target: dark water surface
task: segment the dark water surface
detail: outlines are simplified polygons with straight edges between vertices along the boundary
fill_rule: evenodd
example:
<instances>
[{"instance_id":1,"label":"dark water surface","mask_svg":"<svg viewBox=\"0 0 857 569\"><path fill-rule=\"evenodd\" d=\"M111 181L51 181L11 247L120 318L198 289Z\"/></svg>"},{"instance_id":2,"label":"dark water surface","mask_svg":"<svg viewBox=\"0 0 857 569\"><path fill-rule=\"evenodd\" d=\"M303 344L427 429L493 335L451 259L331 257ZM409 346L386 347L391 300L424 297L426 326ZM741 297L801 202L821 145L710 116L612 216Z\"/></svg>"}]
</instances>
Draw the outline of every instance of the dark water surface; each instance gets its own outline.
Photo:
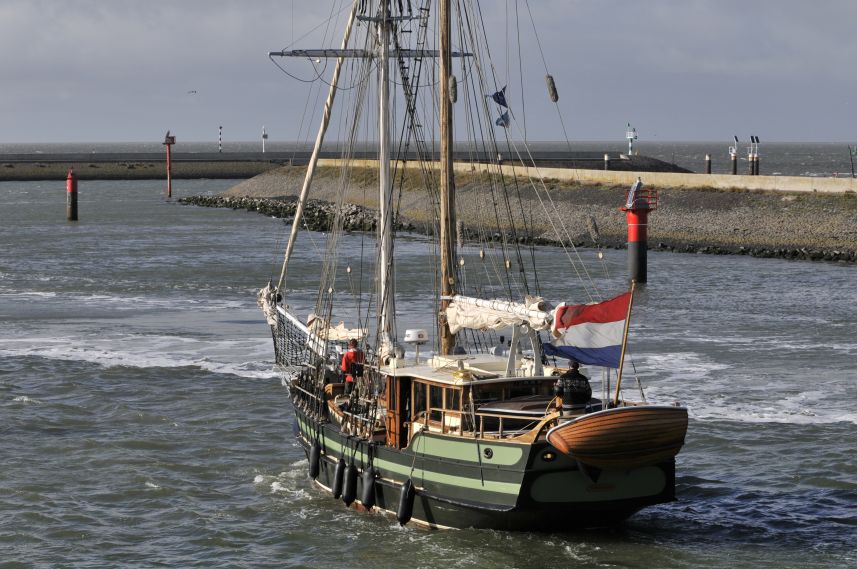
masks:
<instances>
[{"instance_id":1,"label":"dark water surface","mask_svg":"<svg viewBox=\"0 0 857 569\"><path fill-rule=\"evenodd\" d=\"M284 232L282 222L252 213L178 206L162 201L163 184L150 182L82 182L79 223L64 221L64 183L0 183L0 567L675 567L857 567L857 293L854 266L650 252L650 285L638 296L631 346L633 361L652 401L682 400L692 413L687 443L678 460L678 502L645 510L616 530L549 534L403 529L386 517L353 513L309 484L306 459L291 437L293 416L285 390L273 370L269 332L255 304L255 293L275 269ZM430 327L430 303L419 296L430 251L420 239L408 238L397 248L405 266L398 281L404 322ZM324 235L303 235L292 271L293 305L301 315L309 310ZM545 295L554 300L582 300L580 286L561 276L565 257L545 248L537 252ZM606 294L623 288L624 251L608 251L602 267L591 251L582 251L597 284ZM222 191L230 181L177 182L179 195ZM365 237L353 234L341 240L346 253L359 251Z\"/></svg>"}]
</instances>

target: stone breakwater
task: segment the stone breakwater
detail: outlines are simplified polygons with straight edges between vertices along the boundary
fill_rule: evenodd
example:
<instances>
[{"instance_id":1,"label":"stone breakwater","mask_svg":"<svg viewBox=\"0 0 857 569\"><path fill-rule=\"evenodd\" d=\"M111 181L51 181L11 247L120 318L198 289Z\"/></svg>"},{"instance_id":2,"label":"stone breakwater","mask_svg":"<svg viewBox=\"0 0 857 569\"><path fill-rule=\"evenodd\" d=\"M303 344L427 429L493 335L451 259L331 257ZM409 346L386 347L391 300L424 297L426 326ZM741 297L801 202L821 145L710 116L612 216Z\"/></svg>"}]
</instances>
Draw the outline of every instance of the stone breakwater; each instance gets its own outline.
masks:
<instances>
[{"instance_id":1,"label":"stone breakwater","mask_svg":"<svg viewBox=\"0 0 857 569\"><path fill-rule=\"evenodd\" d=\"M229 208L235 210L244 210L282 219L293 219L297 205L297 199L289 197L281 198L261 198L218 196L192 196L178 199L180 204L207 207ZM303 213L303 228L313 231L329 231L333 225L337 210L335 204L318 200L308 200ZM374 231L378 222L378 215L376 211L353 204L344 204L341 209L343 228L348 231ZM415 231L418 229L411 223L397 223L396 230Z\"/></svg>"},{"instance_id":2,"label":"stone breakwater","mask_svg":"<svg viewBox=\"0 0 857 569\"><path fill-rule=\"evenodd\" d=\"M695 241L667 242L649 239L649 249L688 253L721 255L734 254L765 258L781 258L785 259L857 263L857 249L828 249L813 247L772 247L721 243L717 244L701 244ZM296 207L296 198L261 198L233 196L192 196L178 200L181 204L244 210L282 219L293 219ZM320 200L309 200L304 210L304 228L313 231L328 231L332 226L336 211L336 205ZM353 204L346 204L342 210L344 229L348 231L374 231L378 223L377 211ZM625 248L624 240L611 235L603 236L590 227L588 236L575 240L575 246ZM556 245L557 241L543 235L529 235L518 236L519 243L542 245ZM430 229L424 224L403 221L396 224L397 229L428 235ZM477 238L476 232L464 226L462 230L464 239ZM489 235L489 239L500 240L502 235L496 232Z\"/></svg>"},{"instance_id":3,"label":"stone breakwater","mask_svg":"<svg viewBox=\"0 0 857 569\"><path fill-rule=\"evenodd\" d=\"M706 254L734 254L792 259L857 262L857 194L848 192L839 194L677 188L657 187L660 195L659 208L649 216L649 249ZM544 211L545 190L564 227L564 234L578 246L624 248L627 234L625 215L618 210L625 200L626 186L608 186L548 179L538 195L527 178L507 179L503 183L514 185L510 210L521 243L557 244L556 232ZM281 215L268 211L267 201L293 203L299 193L305 170L299 167L283 167L242 182L215 198L247 198L248 202L218 201L198 204L225 207L238 207L281 217L293 217L294 204ZM478 227L494 227L481 238L501 239L511 225L507 222L497 223L495 205L485 191L486 185L497 181L476 173L456 176L456 200L464 238L475 237ZM398 198L401 226L422 233L430 232L433 220L432 208L417 176L406 177ZM374 218L377 207L377 175L369 169L354 168L345 199ZM319 167L313 184L312 195L319 200L311 209L332 207L328 203L335 201L341 176L340 168ZM325 217L319 213L306 227L326 231ZM345 227L357 230L362 227L356 221Z\"/></svg>"}]
</instances>

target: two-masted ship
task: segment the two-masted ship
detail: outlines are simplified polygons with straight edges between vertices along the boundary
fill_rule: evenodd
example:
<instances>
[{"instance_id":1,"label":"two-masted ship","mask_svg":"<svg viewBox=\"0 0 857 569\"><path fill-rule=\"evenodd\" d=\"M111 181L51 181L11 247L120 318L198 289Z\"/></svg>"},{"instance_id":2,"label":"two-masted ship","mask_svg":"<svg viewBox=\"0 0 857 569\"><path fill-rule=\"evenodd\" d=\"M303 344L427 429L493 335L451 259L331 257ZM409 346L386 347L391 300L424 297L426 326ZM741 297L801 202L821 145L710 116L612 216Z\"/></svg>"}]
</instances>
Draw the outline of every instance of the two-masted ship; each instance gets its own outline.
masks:
<instances>
[{"instance_id":1,"label":"two-masted ship","mask_svg":"<svg viewBox=\"0 0 857 569\"><path fill-rule=\"evenodd\" d=\"M514 287L479 285L484 298L468 291L465 264L458 250L463 226L456 221L452 118L458 91L474 106L467 132L484 132L479 143L483 155L493 155L503 143L493 129L504 135L510 121L506 96L490 79L490 52L478 46L483 34L476 3L461 4L460 22L453 29L450 0L440 0L435 22L427 1L417 6L383 0L372 3L354 1L341 49L276 51L272 56L336 59L323 119L296 212L280 279L261 290L258 299L271 325L277 364L283 369L296 415L296 436L308 455L308 474L321 487L352 508L389 513L400 521L438 528L554 529L615 524L644 507L675 500L675 457L684 442L688 416L684 407L631 402L622 397L621 376L634 291L606 301L553 306L537 296L532 282L515 275L510 259L521 259L512 207L496 208L509 214L503 235L474 231L479 258L498 257L496 274L517 280ZM379 214L373 259L377 285L361 314L344 315L357 326L331 326L341 296L335 283L350 269L337 262L337 239L343 223L338 216L327 239L327 249L319 270L319 292L314 315L306 322L289 309L288 267L343 67L351 64L352 89L365 89L364 102L374 87L377 101ZM403 134L397 143L419 158L427 211L436 222L438 268L433 273L437 319L431 327L398 332L396 321L394 225L396 209L395 173L402 163L393 159L393 105L390 92L394 85L402 86ZM598 398L571 386L580 376L571 362L617 370L614 396ZM499 159L479 164L495 202L510 182ZM425 108L435 108L439 117L439 162L432 146L422 139ZM353 165L346 143L341 163L342 205ZM363 357L342 369L347 341L356 339ZM348 47L355 20L367 31L361 48ZM428 49L432 21L438 31L437 49ZM453 60L460 61L461 81L453 75ZM357 126L363 115L357 111L348 114ZM511 341L497 341L503 331Z\"/></svg>"}]
</instances>

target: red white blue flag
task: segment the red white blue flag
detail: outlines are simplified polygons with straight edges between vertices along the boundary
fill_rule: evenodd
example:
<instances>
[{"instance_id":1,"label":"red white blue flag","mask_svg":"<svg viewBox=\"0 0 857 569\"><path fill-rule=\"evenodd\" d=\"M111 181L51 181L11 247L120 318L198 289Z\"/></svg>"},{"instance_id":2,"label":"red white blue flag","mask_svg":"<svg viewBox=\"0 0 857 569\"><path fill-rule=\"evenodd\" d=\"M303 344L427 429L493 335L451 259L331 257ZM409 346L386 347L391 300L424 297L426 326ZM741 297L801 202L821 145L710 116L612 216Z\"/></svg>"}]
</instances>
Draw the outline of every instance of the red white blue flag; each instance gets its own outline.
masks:
<instances>
[{"instance_id":1,"label":"red white blue flag","mask_svg":"<svg viewBox=\"0 0 857 569\"><path fill-rule=\"evenodd\" d=\"M619 368L624 326L632 293L628 292L606 301L592 304L570 305L562 304L555 309L552 330L553 341L543 345L546 354L557 356L577 361L583 364L614 368Z\"/></svg>"}]
</instances>

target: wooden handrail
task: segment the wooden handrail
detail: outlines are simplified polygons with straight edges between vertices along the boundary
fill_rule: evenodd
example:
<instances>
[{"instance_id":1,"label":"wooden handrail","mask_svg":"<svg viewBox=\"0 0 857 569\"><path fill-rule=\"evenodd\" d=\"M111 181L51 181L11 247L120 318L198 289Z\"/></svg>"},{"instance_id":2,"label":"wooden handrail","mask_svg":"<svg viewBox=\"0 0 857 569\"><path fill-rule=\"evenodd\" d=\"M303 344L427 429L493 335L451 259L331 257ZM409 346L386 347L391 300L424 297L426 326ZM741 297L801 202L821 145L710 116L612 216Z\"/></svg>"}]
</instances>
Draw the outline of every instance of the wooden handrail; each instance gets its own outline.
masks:
<instances>
[{"instance_id":1,"label":"wooden handrail","mask_svg":"<svg viewBox=\"0 0 857 569\"><path fill-rule=\"evenodd\" d=\"M526 420L530 418L514 414L486 413L476 412L473 416L478 417L478 425L473 425L474 433L481 438L485 437L484 423L486 418L494 418L499 420L497 437L504 438L504 420ZM526 433L510 437L510 440L525 442L535 441L546 426L554 421L561 415L558 411L540 418L531 418L531 423L536 423L534 427ZM470 414L466 412L432 407L428 407L423 415L425 425L439 422L429 419L431 411L437 411L441 413L440 429L442 434L449 434L445 420L448 415L457 416L464 424L464 417L470 418ZM462 427L461 433L465 432Z\"/></svg>"}]
</instances>

